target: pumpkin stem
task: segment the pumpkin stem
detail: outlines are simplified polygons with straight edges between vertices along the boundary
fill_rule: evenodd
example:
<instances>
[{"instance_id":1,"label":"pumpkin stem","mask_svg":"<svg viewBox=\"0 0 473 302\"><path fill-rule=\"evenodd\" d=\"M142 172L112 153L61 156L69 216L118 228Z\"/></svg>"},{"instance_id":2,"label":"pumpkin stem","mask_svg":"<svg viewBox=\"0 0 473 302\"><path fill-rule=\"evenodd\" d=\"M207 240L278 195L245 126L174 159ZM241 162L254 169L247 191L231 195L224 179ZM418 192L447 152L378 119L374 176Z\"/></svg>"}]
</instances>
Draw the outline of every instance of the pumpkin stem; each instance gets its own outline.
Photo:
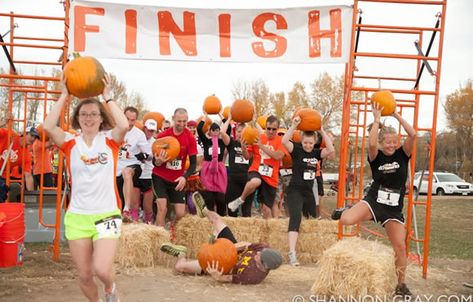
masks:
<instances>
[{"instance_id":1,"label":"pumpkin stem","mask_svg":"<svg viewBox=\"0 0 473 302\"><path fill-rule=\"evenodd\" d=\"M216 239L215 235L211 234L210 236L209 234L209 242L210 244L214 244L216 241Z\"/></svg>"},{"instance_id":2,"label":"pumpkin stem","mask_svg":"<svg viewBox=\"0 0 473 302\"><path fill-rule=\"evenodd\" d=\"M80 57L80 54L77 52L73 52L72 54L74 59L76 59Z\"/></svg>"}]
</instances>

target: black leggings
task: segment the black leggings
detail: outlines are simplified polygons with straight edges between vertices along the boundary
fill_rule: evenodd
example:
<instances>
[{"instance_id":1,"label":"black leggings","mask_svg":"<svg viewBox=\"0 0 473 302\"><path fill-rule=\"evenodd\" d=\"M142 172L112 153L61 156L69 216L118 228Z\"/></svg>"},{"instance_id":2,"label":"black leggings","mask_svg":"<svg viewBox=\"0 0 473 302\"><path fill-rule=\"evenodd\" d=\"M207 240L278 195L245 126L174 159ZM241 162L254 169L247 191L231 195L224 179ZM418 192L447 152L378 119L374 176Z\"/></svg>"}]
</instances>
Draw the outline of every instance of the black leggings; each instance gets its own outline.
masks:
<instances>
[{"instance_id":1,"label":"black leggings","mask_svg":"<svg viewBox=\"0 0 473 302\"><path fill-rule=\"evenodd\" d=\"M315 199L313 193L311 189L304 190L300 188L295 188L289 187L287 191L287 204L289 212L289 222L288 231L300 232L299 230L302 218L302 214L304 211L304 216L308 217L316 217L315 212Z\"/></svg>"},{"instance_id":2,"label":"black leggings","mask_svg":"<svg viewBox=\"0 0 473 302\"><path fill-rule=\"evenodd\" d=\"M247 181L246 176L243 178L233 178L229 175L227 185L227 191L225 197L226 204L227 204L239 197L243 191ZM241 217L251 217L252 202L253 200L254 194L249 195L241 206L242 210ZM238 216L238 211L233 212L229 209L228 212L229 216L236 217Z\"/></svg>"},{"instance_id":3,"label":"black leggings","mask_svg":"<svg viewBox=\"0 0 473 302\"><path fill-rule=\"evenodd\" d=\"M205 201L206 207L212 211L215 211L215 207L216 208L216 212L221 216L226 216L227 212L227 205L225 202L225 193L206 191L201 191L201 193Z\"/></svg>"}]
</instances>

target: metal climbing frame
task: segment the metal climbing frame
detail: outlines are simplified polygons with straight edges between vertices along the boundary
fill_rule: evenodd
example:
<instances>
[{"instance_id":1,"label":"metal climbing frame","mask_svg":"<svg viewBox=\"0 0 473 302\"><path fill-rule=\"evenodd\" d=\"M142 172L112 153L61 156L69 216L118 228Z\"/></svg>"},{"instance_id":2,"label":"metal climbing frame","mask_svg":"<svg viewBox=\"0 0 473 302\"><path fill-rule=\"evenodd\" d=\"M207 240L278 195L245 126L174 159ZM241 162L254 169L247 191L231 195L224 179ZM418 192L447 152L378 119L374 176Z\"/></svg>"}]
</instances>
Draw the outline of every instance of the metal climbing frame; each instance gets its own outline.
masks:
<instances>
[{"instance_id":1,"label":"metal climbing frame","mask_svg":"<svg viewBox=\"0 0 473 302\"><path fill-rule=\"evenodd\" d=\"M363 181L369 168L367 161L367 125L372 122L371 107L369 103L369 96L380 88L392 90L397 100L397 109L401 114L418 132L418 136L426 134L430 135L430 143L426 148L420 147L418 138L410 163L410 177L406 219L407 238L406 239L407 251L411 257L410 243L414 242L418 247L423 244L423 252L418 252L424 279L427 275L429 249L432 179L434 168L438 105L444 32L447 0L354 0L354 7L350 59L345 71L345 90L343 107L342 136L340 149L339 186L337 206L359 202L363 196ZM418 152L429 152L428 171L428 194L425 200L419 200L417 196L413 196L413 177L416 170L416 159ZM382 235L375 231L358 225L355 229L350 229L339 226L339 238L353 236L357 236L362 230L377 235ZM417 18L409 18L410 11L419 14L426 13L431 19L432 27L423 24L419 25ZM425 211L422 234L418 234L415 212L416 207ZM370 22L370 18L375 19L381 17L380 21L372 24L363 24L364 17ZM370 49L377 48L374 52L361 51L366 43ZM353 173L355 181L347 182L348 173ZM370 15L370 8L377 8L375 18ZM398 124L400 141L406 134L401 131L401 126ZM428 49L423 53L423 43L429 41ZM422 76L425 67L432 74ZM397 42L401 47L390 46L391 42ZM390 25L380 25L389 23L390 16L395 18ZM380 16L379 10L385 12L385 16ZM402 22L404 24L414 24L404 26L396 25ZM424 170L427 167L417 167Z\"/></svg>"},{"instance_id":2,"label":"metal climbing frame","mask_svg":"<svg viewBox=\"0 0 473 302\"><path fill-rule=\"evenodd\" d=\"M13 120L8 123L10 141L14 129L25 132L25 128L32 123L26 119L31 106L32 102L40 102L43 113L43 120L46 115L49 105L57 100L61 92L53 87L61 80L57 77L32 75L27 73L31 66L39 67L50 66L56 66L62 69L67 61L67 54L68 40L67 35L69 20L69 1L64 1L65 17L54 17L16 14L12 12L8 13L0 13L0 18L9 18L10 24L10 29L4 36L9 35L9 42L0 39L0 44L10 65L9 73L0 75L0 87L7 89L8 97L8 111L15 114ZM57 187L43 187L43 180L40 181L39 204L39 222L42 226L54 229L55 234L53 244L53 259L58 260L59 256L60 228L62 200L62 177L57 177ZM49 24L56 26L64 26L64 36L55 38L17 35L17 28L22 29L33 23L44 28ZM46 224L43 219L43 192L49 190L57 190L56 217L54 224ZM20 48L36 53L40 57L54 57L58 61L49 61L42 59L35 61L22 60ZM10 164L8 160L7 171L7 184L14 182L21 182L21 202L24 202L24 172L21 168L21 181L10 180ZM69 108L66 108L61 119L63 126L68 124ZM58 176L63 174L62 153L59 154ZM21 103L13 113L14 102ZM43 144L42 155L47 157ZM20 71L19 67L25 66L25 70ZM29 28L25 28L26 33ZM43 134L43 143L45 138Z\"/></svg>"}]
</instances>

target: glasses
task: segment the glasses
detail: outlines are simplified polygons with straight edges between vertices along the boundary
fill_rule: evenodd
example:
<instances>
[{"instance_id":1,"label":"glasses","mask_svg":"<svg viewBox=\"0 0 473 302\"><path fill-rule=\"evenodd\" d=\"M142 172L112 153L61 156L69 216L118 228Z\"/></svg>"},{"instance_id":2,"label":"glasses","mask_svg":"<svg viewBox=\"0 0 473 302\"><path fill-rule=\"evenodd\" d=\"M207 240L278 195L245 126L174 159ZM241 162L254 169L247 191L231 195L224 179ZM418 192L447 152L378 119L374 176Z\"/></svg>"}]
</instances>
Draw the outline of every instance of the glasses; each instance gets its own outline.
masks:
<instances>
[{"instance_id":1,"label":"glasses","mask_svg":"<svg viewBox=\"0 0 473 302\"><path fill-rule=\"evenodd\" d=\"M83 119L91 117L89 118L91 118L95 119L99 117L100 115L100 113L98 112L93 112L89 114L84 112L80 112L79 115L79 117Z\"/></svg>"},{"instance_id":2,"label":"glasses","mask_svg":"<svg viewBox=\"0 0 473 302\"><path fill-rule=\"evenodd\" d=\"M279 129L277 128L268 128L267 126L266 130L271 131L276 131Z\"/></svg>"},{"instance_id":3,"label":"glasses","mask_svg":"<svg viewBox=\"0 0 473 302\"><path fill-rule=\"evenodd\" d=\"M163 130L166 130L170 128L171 127L163 127Z\"/></svg>"}]
</instances>

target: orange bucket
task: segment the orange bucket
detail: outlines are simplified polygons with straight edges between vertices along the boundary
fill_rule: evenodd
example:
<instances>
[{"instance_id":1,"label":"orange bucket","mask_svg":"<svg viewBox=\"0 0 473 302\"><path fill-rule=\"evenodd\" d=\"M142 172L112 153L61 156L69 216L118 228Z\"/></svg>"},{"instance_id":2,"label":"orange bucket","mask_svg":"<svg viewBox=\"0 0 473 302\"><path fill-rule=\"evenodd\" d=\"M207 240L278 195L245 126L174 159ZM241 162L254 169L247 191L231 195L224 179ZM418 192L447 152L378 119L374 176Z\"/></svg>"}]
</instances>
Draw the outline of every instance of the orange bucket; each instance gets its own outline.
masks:
<instances>
[{"instance_id":1,"label":"orange bucket","mask_svg":"<svg viewBox=\"0 0 473 302\"><path fill-rule=\"evenodd\" d=\"M3 218L0 224L0 267L4 267L21 266L23 263L23 250L24 248L23 243L25 235L24 207L24 203L0 203L0 213L3 213Z\"/></svg>"}]
</instances>

